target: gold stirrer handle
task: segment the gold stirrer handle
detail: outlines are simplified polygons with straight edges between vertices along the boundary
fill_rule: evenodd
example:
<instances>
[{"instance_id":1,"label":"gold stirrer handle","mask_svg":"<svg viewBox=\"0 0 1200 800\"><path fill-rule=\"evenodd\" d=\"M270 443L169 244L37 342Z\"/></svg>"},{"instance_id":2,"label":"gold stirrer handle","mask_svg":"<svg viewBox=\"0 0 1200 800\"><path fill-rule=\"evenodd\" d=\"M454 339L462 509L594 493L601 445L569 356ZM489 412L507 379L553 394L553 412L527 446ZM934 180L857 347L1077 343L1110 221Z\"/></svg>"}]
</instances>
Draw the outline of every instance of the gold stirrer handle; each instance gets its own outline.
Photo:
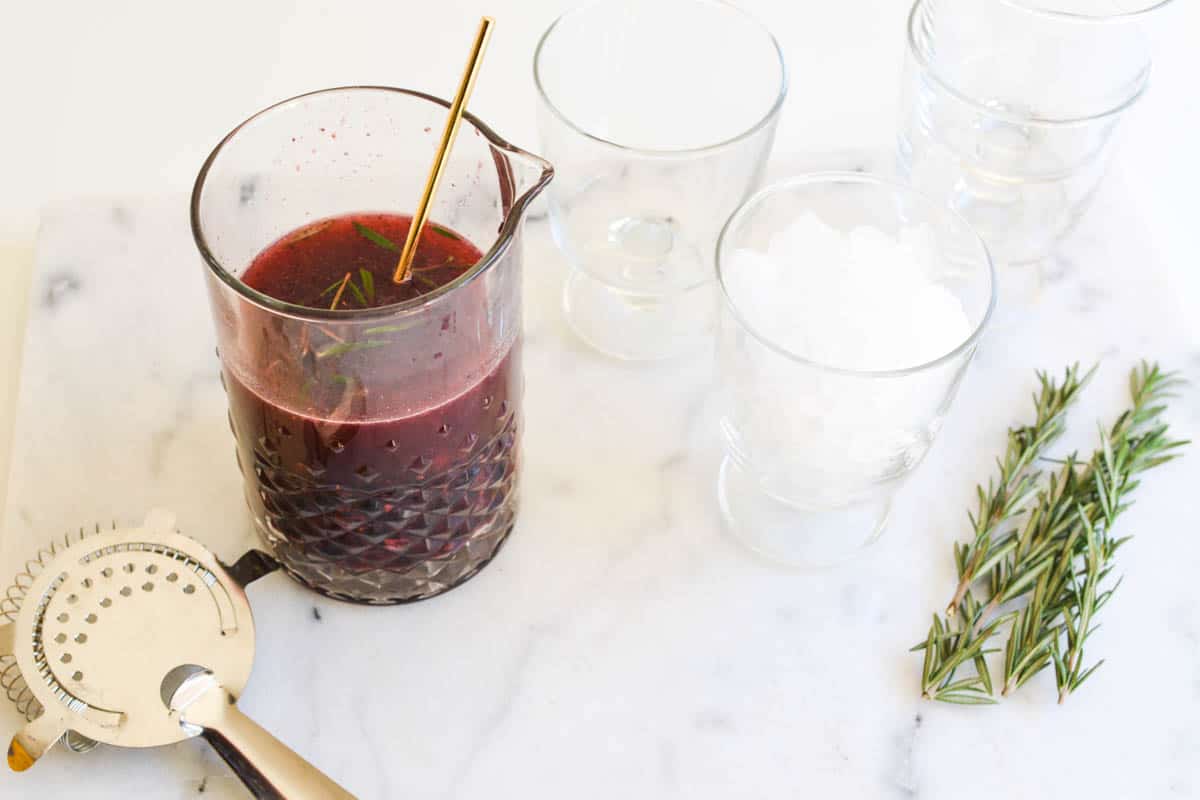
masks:
<instances>
[{"instance_id":1,"label":"gold stirrer handle","mask_svg":"<svg viewBox=\"0 0 1200 800\"><path fill-rule=\"evenodd\" d=\"M416 209L392 280L397 284L403 283L410 278L411 267L420 235L428 219L431 204L450 154L467 101L473 89L491 33L495 21L489 17L483 17L463 76L450 109L450 113L422 198Z\"/></svg>"}]
</instances>

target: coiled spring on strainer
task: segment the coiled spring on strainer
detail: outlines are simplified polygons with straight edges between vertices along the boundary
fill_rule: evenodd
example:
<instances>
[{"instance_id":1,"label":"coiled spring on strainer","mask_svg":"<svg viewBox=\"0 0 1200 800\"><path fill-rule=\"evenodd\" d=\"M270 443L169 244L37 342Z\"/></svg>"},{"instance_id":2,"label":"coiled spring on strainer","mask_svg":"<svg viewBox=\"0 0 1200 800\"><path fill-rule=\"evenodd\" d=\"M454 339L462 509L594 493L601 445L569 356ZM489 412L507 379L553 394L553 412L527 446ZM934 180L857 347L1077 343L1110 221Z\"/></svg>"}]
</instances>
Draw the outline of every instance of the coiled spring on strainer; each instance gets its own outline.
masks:
<instances>
[{"instance_id":1,"label":"coiled spring on strainer","mask_svg":"<svg viewBox=\"0 0 1200 800\"><path fill-rule=\"evenodd\" d=\"M45 567L46 563L57 555L59 551L83 539L88 533L81 528L76 532L68 532L59 540L52 541L49 546L38 551L34 558L26 562L22 571L18 573L0 601L0 615L10 624L14 623L35 579ZM41 715L43 708L41 704L33 695L19 669L13 654L0 654L0 688L28 722ZM101 531L98 524L94 531Z\"/></svg>"}]
</instances>

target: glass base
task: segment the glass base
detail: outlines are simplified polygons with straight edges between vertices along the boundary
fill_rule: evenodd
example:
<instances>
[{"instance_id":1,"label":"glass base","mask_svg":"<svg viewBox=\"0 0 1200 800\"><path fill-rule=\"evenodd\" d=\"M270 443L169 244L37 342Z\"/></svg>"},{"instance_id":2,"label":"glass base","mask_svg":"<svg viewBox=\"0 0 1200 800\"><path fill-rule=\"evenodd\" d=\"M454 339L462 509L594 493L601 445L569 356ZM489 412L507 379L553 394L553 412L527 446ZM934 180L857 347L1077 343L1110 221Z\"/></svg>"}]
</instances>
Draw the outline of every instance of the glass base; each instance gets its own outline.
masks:
<instances>
[{"instance_id":1,"label":"glass base","mask_svg":"<svg viewBox=\"0 0 1200 800\"><path fill-rule=\"evenodd\" d=\"M1052 255L1058 244L1077 224L1089 205L1103 175L1103 169L1078 170L1054 180L1044 180L1022 175L1017 165L1008 170L998 166L989 171L973 165L970 158L929 142L926 134L902 133L899 137L897 171L901 177L931 198L943 198L947 206L962 216L985 241L992 257L1000 269L1037 264ZM1013 149L1009 137L1025 137L1024 128L992 119L987 127L977 127L976 152L990 148Z\"/></svg>"},{"instance_id":2,"label":"glass base","mask_svg":"<svg viewBox=\"0 0 1200 800\"><path fill-rule=\"evenodd\" d=\"M570 327L586 343L598 351L615 358L642 361L666 359L690 352L711 341L717 301L715 281L678 293L657 295L641 295L622 290L600 282L581 270L571 269L563 291L563 308Z\"/></svg>"},{"instance_id":3,"label":"glass base","mask_svg":"<svg viewBox=\"0 0 1200 800\"><path fill-rule=\"evenodd\" d=\"M878 539L885 528L891 505L890 493L868 502L830 509L806 509L783 501L764 492L753 476L728 455L722 460L718 480L718 500L727 529L745 546L760 555L785 566L811 569L832 567L850 560Z\"/></svg>"},{"instance_id":4,"label":"glass base","mask_svg":"<svg viewBox=\"0 0 1200 800\"><path fill-rule=\"evenodd\" d=\"M334 567L327 567L316 572L308 565L297 567L281 561L282 572L305 587L331 599L358 605L385 606L409 604L434 598L460 586L479 574L498 554L511 533L514 526L510 525L500 535L492 538L488 554L481 559L465 559L453 564L442 565L433 576L414 574L405 576L380 571L376 574L360 574Z\"/></svg>"},{"instance_id":5,"label":"glass base","mask_svg":"<svg viewBox=\"0 0 1200 800\"><path fill-rule=\"evenodd\" d=\"M298 560L290 550L273 552L284 572L303 586L329 598L356 604L382 606L405 604L430 599L456 588L477 575L495 558L513 530L514 520L510 518L506 524L482 532L452 557L426 561L406 572L383 570L354 570L327 563ZM271 542L262 537L269 548Z\"/></svg>"},{"instance_id":6,"label":"glass base","mask_svg":"<svg viewBox=\"0 0 1200 800\"><path fill-rule=\"evenodd\" d=\"M393 485L381 486L370 472L351 484L328 485L276 466L262 454L254 453L254 471L246 486L246 498L257 533L267 549L289 575L311 589L335 599L370 605L391 605L427 599L451 590L473 577L491 561L512 532L518 511L517 486L517 426L514 414L509 412L500 434L489 443L475 449L475 455L447 471L419 479L392 474Z\"/></svg>"}]
</instances>

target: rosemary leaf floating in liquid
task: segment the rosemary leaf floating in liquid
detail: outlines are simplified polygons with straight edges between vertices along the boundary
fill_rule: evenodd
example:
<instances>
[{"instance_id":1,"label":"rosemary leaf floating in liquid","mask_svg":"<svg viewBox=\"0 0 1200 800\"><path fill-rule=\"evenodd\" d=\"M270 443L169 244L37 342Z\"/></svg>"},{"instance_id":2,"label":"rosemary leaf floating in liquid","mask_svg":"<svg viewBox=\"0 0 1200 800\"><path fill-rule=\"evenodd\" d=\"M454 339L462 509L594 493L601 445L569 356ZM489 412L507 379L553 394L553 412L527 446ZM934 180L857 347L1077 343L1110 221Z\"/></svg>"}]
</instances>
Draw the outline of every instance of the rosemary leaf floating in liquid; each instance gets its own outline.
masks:
<instances>
[{"instance_id":1,"label":"rosemary leaf floating in liquid","mask_svg":"<svg viewBox=\"0 0 1200 800\"><path fill-rule=\"evenodd\" d=\"M353 225L360 235L377 245L390 251L396 252L400 252L400 247L380 233L357 221L353 221Z\"/></svg>"},{"instance_id":2,"label":"rosemary leaf floating in liquid","mask_svg":"<svg viewBox=\"0 0 1200 800\"><path fill-rule=\"evenodd\" d=\"M321 232L332 225L335 220L327 220L314 223L297 231L288 237L286 241L290 244L297 242L315 235Z\"/></svg>"},{"instance_id":3,"label":"rosemary leaf floating in liquid","mask_svg":"<svg viewBox=\"0 0 1200 800\"><path fill-rule=\"evenodd\" d=\"M422 270L410 270L411 277L414 283L417 283L431 289L437 289L440 285L433 279L421 274Z\"/></svg>"},{"instance_id":4,"label":"rosemary leaf floating in liquid","mask_svg":"<svg viewBox=\"0 0 1200 800\"><path fill-rule=\"evenodd\" d=\"M936 614L926 639L912 649L924 652L921 692L928 699L964 704L995 703L986 655L1000 651L987 643L1008 625L1007 643L1003 650L1003 695L1009 694L1052 665L1060 703L1083 684L1103 661L1085 667L1083 650L1098 611L1112 596L1120 580L1108 583L1117 550L1129 539L1114 537L1115 519L1130 505L1140 474L1174 459L1185 442L1172 440L1161 417L1178 378L1144 361L1130 377L1131 406L1101 438L1101 446L1084 462L1075 453L1057 462L1041 454L1063 431L1063 414L1093 373L1078 376L1078 366L1066 370L1061 385L1040 373L1041 391L1035 398L1036 419L1032 425L1010 429L1006 456L999 461L1000 479L978 489L978 510L970 516L976 539L969 545L954 545L954 559L961 580L944 620ZM1033 467L1034 460L1052 461L1061 465L1044 483ZM1019 603L1019 608L999 613L1009 603Z\"/></svg>"},{"instance_id":5,"label":"rosemary leaf floating in liquid","mask_svg":"<svg viewBox=\"0 0 1200 800\"><path fill-rule=\"evenodd\" d=\"M375 291L374 276L372 272L365 268L361 268L359 271L363 286L363 291L366 295L367 301L370 305L374 305L376 296Z\"/></svg>"},{"instance_id":6,"label":"rosemary leaf floating in liquid","mask_svg":"<svg viewBox=\"0 0 1200 800\"><path fill-rule=\"evenodd\" d=\"M348 287L355 297L361 307L366 308L368 304L366 297L363 292L352 279L348 283Z\"/></svg>"},{"instance_id":7,"label":"rosemary leaf floating in liquid","mask_svg":"<svg viewBox=\"0 0 1200 800\"><path fill-rule=\"evenodd\" d=\"M333 300L330 307L331 310L336 310L340 304L347 286L352 280L352 273L347 272L340 283L337 291L334 296Z\"/></svg>"},{"instance_id":8,"label":"rosemary leaf floating in liquid","mask_svg":"<svg viewBox=\"0 0 1200 800\"><path fill-rule=\"evenodd\" d=\"M462 238L447 229L446 229L434 223L429 223L429 227L436 233L442 236L459 242Z\"/></svg>"},{"instance_id":9,"label":"rosemary leaf floating in liquid","mask_svg":"<svg viewBox=\"0 0 1200 800\"><path fill-rule=\"evenodd\" d=\"M332 284L318 296L318 299L323 298L338 290L346 279L344 278L337 281Z\"/></svg>"}]
</instances>

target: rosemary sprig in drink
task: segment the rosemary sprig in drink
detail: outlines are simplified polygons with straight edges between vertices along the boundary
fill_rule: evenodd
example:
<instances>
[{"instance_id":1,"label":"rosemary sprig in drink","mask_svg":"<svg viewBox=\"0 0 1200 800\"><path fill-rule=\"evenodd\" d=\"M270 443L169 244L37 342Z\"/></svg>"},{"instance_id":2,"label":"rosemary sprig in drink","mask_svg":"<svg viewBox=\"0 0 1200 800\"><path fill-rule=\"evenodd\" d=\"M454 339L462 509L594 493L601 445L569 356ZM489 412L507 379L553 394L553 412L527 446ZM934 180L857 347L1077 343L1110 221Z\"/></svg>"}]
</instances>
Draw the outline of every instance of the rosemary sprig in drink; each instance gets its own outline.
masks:
<instances>
[{"instance_id":1,"label":"rosemary sprig in drink","mask_svg":"<svg viewBox=\"0 0 1200 800\"><path fill-rule=\"evenodd\" d=\"M347 272L344 277L337 285L337 289L330 307L331 310L336 310L340 303L346 288L352 278L352 273ZM329 289L326 290L326 294L329 290Z\"/></svg>"},{"instance_id":2,"label":"rosemary sprig in drink","mask_svg":"<svg viewBox=\"0 0 1200 800\"><path fill-rule=\"evenodd\" d=\"M1130 376L1131 406L1101 438L1101 446L1086 463L1070 455L1038 493L1027 514L1021 506L1038 481L1031 461L1062 432L1062 414L1092 373L1078 379L1076 367L1067 370L1061 388L1041 374L1042 391L1035 399L1038 419L1033 426L1009 430L1009 448L1000 464L1000 481L979 492L979 511L971 517L976 536L972 545L954 547L960 582L944 622L935 615L929 634L914 650L925 650L921 692L929 699L977 704L994 702L986 657L988 640L1011 621L1003 661L1003 695L1019 687L1053 663L1061 702L1100 666L1083 667L1083 645L1095 629L1092 620L1117 587L1102 588L1113 567L1113 556L1127 539L1114 538L1112 530L1117 517L1127 508L1139 474L1172 459L1184 442L1171 440L1160 418L1177 378L1145 362ZM987 575L986 599L981 602L970 592L974 581ZM997 536L1000 527L1024 515L1024 524ZM1022 608L1000 614L1001 607L1016 600L1025 600ZM969 666L975 674L955 679L957 671Z\"/></svg>"},{"instance_id":3,"label":"rosemary sprig in drink","mask_svg":"<svg viewBox=\"0 0 1200 800\"><path fill-rule=\"evenodd\" d=\"M365 225L359 222L355 221L353 225L357 232L362 236L373 243L389 251L400 252L400 247L384 235Z\"/></svg>"},{"instance_id":4,"label":"rosemary sprig in drink","mask_svg":"<svg viewBox=\"0 0 1200 800\"><path fill-rule=\"evenodd\" d=\"M362 289L357 285L352 272L347 272L344 277L331 285L319 295L319 299L327 296L332 292L336 292L329 310L337 310L345 292L348 288L363 309L370 307L375 303L375 291L374 276L372 272L365 268L360 268L359 277L362 283Z\"/></svg>"}]
</instances>

